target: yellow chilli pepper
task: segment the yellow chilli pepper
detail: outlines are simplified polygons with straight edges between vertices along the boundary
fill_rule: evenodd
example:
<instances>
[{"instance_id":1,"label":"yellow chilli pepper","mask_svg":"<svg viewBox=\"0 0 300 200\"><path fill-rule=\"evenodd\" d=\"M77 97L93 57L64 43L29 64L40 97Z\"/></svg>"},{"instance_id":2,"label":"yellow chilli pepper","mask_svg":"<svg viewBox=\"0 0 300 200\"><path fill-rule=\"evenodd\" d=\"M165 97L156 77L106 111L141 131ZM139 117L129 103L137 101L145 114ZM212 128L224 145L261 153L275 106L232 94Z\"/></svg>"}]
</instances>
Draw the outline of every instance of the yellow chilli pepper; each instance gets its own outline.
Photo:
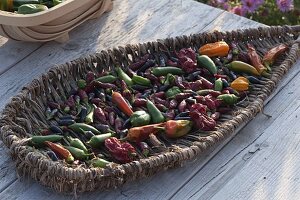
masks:
<instances>
[{"instance_id":1,"label":"yellow chilli pepper","mask_svg":"<svg viewBox=\"0 0 300 200\"><path fill-rule=\"evenodd\" d=\"M245 91L249 89L249 80L246 78L241 76L239 77L232 82L230 86L232 86L230 87L238 91Z\"/></svg>"},{"instance_id":2,"label":"yellow chilli pepper","mask_svg":"<svg viewBox=\"0 0 300 200\"><path fill-rule=\"evenodd\" d=\"M218 41L220 42L210 43L206 44L199 48L199 54L204 55L206 55L210 57L219 56L227 56L229 51L229 46L226 42L222 41Z\"/></svg>"}]
</instances>

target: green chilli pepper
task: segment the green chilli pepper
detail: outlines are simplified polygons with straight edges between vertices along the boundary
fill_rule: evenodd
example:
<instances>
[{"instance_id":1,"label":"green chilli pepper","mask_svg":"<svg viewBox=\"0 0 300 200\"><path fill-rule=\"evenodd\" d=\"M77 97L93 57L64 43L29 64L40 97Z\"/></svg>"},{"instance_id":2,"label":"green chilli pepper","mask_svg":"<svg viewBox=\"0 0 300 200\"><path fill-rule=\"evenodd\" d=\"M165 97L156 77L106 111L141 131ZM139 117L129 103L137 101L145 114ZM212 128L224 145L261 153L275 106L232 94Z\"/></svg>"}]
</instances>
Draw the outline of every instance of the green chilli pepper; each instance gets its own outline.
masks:
<instances>
[{"instance_id":1,"label":"green chilli pepper","mask_svg":"<svg viewBox=\"0 0 300 200\"><path fill-rule=\"evenodd\" d=\"M222 100L224 103L230 105L235 105L233 104L237 103L238 99L239 99L236 95L232 94L224 94L220 95L216 98Z\"/></svg>"},{"instance_id":2,"label":"green chilli pepper","mask_svg":"<svg viewBox=\"0 0 300 200\"><path fill-rule=\"evenodd\" d=\"M85 88L87 84L85 80L83 79L79 79L77 82L78 89L79 88L81 89Z\"/></svg>"},{"instance_id":3,"label":"green chilli pepper","mask_svg":"<svg viewBox=\"0 0 300 200\"><path fill-rule=\"evenodd\" d=\"M82 149L81 149L71 146L64 146L64 148L68 150L72 155L75 158L81 160L85 160L90 159L88 158L92 155L90 154L85 153Z\"/></svg>"},{"instance_id":4,"label":"green chilli pepper","mask_svg":"<svg viewBox=\"0 0 300 200\"><path fill-rule=\"evenodd\" d=\"M111 163L111 162L108 161L100 158L95 158L93 159L89 161L88 160L88 164L94 167L98 167L103 168L107 166L107 165Z\"/></svg>"},{"instance_id":5,"label":"green chilli pepper","mask_svg":"<svg viewBox=\"0 0 300 200\"><path fill-rule=\"evenodd\" d=\"M215 64L211 59L211 58L206 55L200 55L202 56L197 56L197 63L199 67L202 67L206 69L211 73L213 74L217 74L217 68Z\"/></svg>"},{"instance_id":6,"label":"green chilli pepper","mask_svg":"<svg viewBox=\"0 0 300 200\"><path fill-rule=\"evenodd\" d=\"M85 118L85 122L89 124L93 123L94 113L95 107L93 106L91 106L90 110L86 117Z\"/></svg>"},{"instance_id":7,"label":"green chilli pepper","mask_svg":"<svg viewBox=\"0 0 300 200\"><path fill-rule=\"evenodd\" d=\"M146 104L147 106L147 108L151 117L151 119L153 123L157 123L164 122L165 120L164 116L162 114L158 108L149 100L148 100Z\"/></svg>"},{"instance_id":8,"label":"green chilli pepper","mask_svg":"<svg viewBox=\"0 0 300 200\"><path fill-rule=\"evenodd\" d=\"M251 75L260 76L259 72L251 65L248 64L241 61L234 61L230 63L227 66L229 69L235 72L242 73L246 73Z\"/></svg>"},{"instance_id":9,"label":"green chilli pepper","mask_svg":"<svg viewBox=\"0 0 300 200\"><path fill-rule=\"evenodd\" d=\"M219 79L215 80L214 90L217 91L222 91L223 87L223 83L221 79L222 78L217 78Z\"/></svg>"},{"instance_id":10,"label":"green chilli pepper","mask_svg":"<svg viewBox=\"0 0 300 200\"><path fill-rule=\"evenodd\" d=\"M38 4L24 4L18 7L18 9L17 13L20 14L31 14L43 11L48 10L48 7L44 5Z\"/></svg>"},{"instance_id":11,"label":"green chilli pepper","mask_svg":"<svg viewBox=\"0 0 300 200\"><path fill-rule=\"evenodd\" d=\"M67 137L68 140L70 144L70 146L75 147L82 150L86 153L88 152L88 150L82 141L77 138L75 138Z\"/></svg>"},{"instance_id":12,"label":"green chilli pepper","mask_svg":"<svg viewBox=\"0 0 300 200\"><path fill-rule=\"evenodd\" d=\"M147 112L143 111L137 111L133 113L130 117L130 122L133 127L140 126L148 125L150 122L151 118L150 116Z\"/></svg>"},{"instance_id":13,"label":"green chilli pepper","mask_svg":"<svg viewBox=\"0 0 300 200\"><path fill-rule=\"evenodd\" d=\"M179 87L175 86L173 86L173 87L167 90L166 95L167 98L172 98L176 95L180 93L181 93L181 91Z\"/></svg>"},{"instance_id":14,"label":"green chilli pepper","mask_svg":"<svg viewBox=\"0 0 300 200\"><path fill-rule=\"evenodd\" d=\"M91 138L87 143L89 145L94 148L98 148L102 146L101 145L105 142L104 141L107 139L114 136L114 133L105 133L107 134L96 135Z\"/></svg>"},{"instance_id":15,"label":"green chilli pepper","mask_svg":"<svg viewBox=\"0 0 300 200\"><path fill-rule=\"evenodd\" d=\"M132 79L133 83L140 85L147 86L151 86L151 81L148 79L141 76L135 75L133 75Z\"/></svg>"},{"instance_id":16,"label":"green chilli pepper","mask_svg":"<svg viewBox=\"0 0 300 200\"><path fill-rule=\"evenodd\" d=\"M131 78L119 67L117 67L116 70L117 73L119 78L122 80L126 81L125 82L128 86L132 86L133 84L133 82Z\"/></svg>"},{"instance_id":17,"label":"green chilli pepper","mask_svg":"<svg viewBox=\"0 0 300 200\"><path fill-rule=\"evenodd\" d=\"M84 123L75 123L67 127L76 132L82 133L80 132L82 132L81 129L85 131L91 131L95 134L100 134L102 133L95 128L94 127Z\"/></svg>"},{"instance_id":18,"label":"green chilli pepper","mask_svg":"<svg viewBox=\"0 0 300 200\"><path fill-rule=\"evenodd\" d=\"M32 136L30 139L30 141L33 145L38 146L43 145L45 141L56 142L60 141L60 140L64 137L60 135L56 135L52 134L54 135L38 136Z\"/></svg>"},{"instance_id":19,"label":"green chilli pepper","mask_svg":"<svg viewBox=\"0 0 300 200\"><path fill-rule=\"evenodd\" d=\"M172 67L168 66L166 67L159 67L153 68L152 73L156 76L166 76L168 74L178 75L182 75L184 73L182 69L177 67Z\"/></svg>"},{"instance_id":20,"label":"green chilli pepper","mask_svg":"<svg viewBox=\"0 0 300 200\"><path fill-rule=\"evenodd\" d=\"M166 78L164 82L164 85L171 85L175 83L175 76L171 74L167 74Z\"/></svg>"},{"instance_id":21,"label":"green chilli pepper","mask_svg":"<svg viewBox=\"0 0 300 200\"><path fill-rule=\"evenodd\" d=\"M105 75L107 76L103 76L96 79L95 80L100 82L103 83L112 83L116 81L117 79L118 78L112 75Z\"/></svg>"}]
</instances>

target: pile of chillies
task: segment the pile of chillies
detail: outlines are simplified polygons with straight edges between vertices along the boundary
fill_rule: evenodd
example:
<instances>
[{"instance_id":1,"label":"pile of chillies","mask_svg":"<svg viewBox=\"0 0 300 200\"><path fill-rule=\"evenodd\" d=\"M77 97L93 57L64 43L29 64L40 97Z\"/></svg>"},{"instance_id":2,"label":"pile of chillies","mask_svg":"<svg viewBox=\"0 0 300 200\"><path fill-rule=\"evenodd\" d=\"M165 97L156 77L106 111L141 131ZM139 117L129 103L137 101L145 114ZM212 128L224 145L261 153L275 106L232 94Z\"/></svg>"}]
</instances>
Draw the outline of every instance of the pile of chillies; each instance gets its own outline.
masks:
<instances>
[{"instance_id":1,"label":"pile of chillies","mask_svg":"<svg viewBox=\"0 0 300 200\"><path fill-rule=\"evenodd\" d=\"M165 144L174 144L177 138L184 137L192 132L203 132L216 130L217 122L221 115L231 111L238 102L243 100L251 88L252 84L261 83L260 76L269 77L272 66L276 58L288 49L287 45L281 44L271 49L261 58L252 45L248 43L248 50L244 52L240 51L234 43L229 45L224 41L204 45L196 52L191 48L185 48L168 54L158 53L153 55L147 54L136 60L128 66L123 68L115 66L112 71L102 71L97 74L91 71L86 74L85 78L77 81L77 88L63 103L49 102L45 114L51 125L48 129L40 130L37 135L30 137L28 145L39 149L41 153L55 161L64 162L74 165L83 165L102 168L114 163L126 163L153 155L159 152L168 150Z\"/></svg>"},{"instance_id":2,"label":"pile of chillies","mask_svg":"<svg viewBox=\"0 0 300 200\"><path fill-rule=\"evenodd\" d=\"M0 0L0 10L12 12L15 12L19 14L31 14L47 10L67 0Z\"/></svg>"}]
</instances>

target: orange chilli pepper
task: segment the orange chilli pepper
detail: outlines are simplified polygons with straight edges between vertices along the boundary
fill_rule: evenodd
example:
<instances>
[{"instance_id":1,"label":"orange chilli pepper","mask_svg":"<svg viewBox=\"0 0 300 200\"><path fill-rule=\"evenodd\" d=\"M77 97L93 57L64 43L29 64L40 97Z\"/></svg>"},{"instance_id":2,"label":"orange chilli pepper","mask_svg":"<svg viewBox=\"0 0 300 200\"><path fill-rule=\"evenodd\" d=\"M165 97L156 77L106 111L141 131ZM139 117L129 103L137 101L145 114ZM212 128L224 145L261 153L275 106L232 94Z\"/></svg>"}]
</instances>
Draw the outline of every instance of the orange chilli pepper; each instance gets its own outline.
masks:
<instances>
[{"instance_id":1,"label":"orange chilli pepper","mask_svg":"<svg viewBox=\"0 0 300 200\"><path fill-rule=\"evenodd\" d=\"M276 58L288 49L288 46L284 44L281 44L277 46L273 48L272 48L264 55L263 59L263 63L265 66L266 67L270 70L270 65L272 65Z\"/></svg>"},{"instance_id":2,"label":"orange chilli pepper","mask_svg":"<svg viewBox=\"0 0 300 200\"><path fill-rule=\"evenodd\" d=\"M45 141L44 143L54 152L61 158L66 160L67 163L72 163L74 160L74 158L71 153L67 149L60 145L49 141Z\"/></svg>"},{"instance_id":3,"label":"orange chilli pepper","mask_svg":"<svg viewBox=\"0 0 300 200\"><path fill-rule=\"evenodd\" d=\"M249 80L247 78L240 76L242 77L239 77L232 82L230 86L232 86L230 87L238 91L245 91L249 89Z\"/></svg>"},{"instance_id":4,"label":"orange chilli pepper","mask_svg":"<svg viewBox=\"0 0 300 200\"><path fill-rule=\"evenodd\" d=\"M218 41L220 42L210 43L206 44L199 48L199 53L202 55L206 55L210 57L219 56L227 56L229 51L229 46L226 42L222 41Z\"/></svg>"},{"instance_id":5,"label":"orange chilli pepper","mask_svg":"<svg viewBox=\"0 0 300 200\"><path fill-rule=\"evenodd\" d=\"M250 61L252 65L253 66L254 66L259 73L260 75L264 72L266 71L266 67L262 64L261 59L257 53L255 49L252 45L248 44L248 55L250 59Z\"/></svg>"},{"instance_id":6,"label":"orange chilli pepper","mask_svg":"<svg viewBox=\"0 0 300 200\"><path fill-rule=\"evenodd\" d=\"M118 108L128 116L131 116L133 113L132 109L130 107L122 95L118 92L113 92L112 95L112 102L116 104Z\"/></svg>"}]
</instances>

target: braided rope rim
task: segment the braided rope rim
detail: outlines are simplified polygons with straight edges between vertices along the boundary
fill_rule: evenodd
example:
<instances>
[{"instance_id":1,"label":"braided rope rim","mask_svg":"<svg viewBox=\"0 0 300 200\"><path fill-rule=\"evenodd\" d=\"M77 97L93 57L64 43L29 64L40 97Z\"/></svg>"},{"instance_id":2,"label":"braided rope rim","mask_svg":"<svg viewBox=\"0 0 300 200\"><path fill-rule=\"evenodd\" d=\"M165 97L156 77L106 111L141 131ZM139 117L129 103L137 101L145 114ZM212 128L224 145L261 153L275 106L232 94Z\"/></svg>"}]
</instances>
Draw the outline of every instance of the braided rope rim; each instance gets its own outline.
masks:
<instances>
[{"instance_id":1,"label":"braided rope rim","mask_svg":"<svg viewBox=\"0 0 300 200\"><path fill-rule=\"evenodd\" d=\"M206 150L222 141L232 134L236 128L254 118L262 109L264 100L269 96L278 83L300 56L300 41L294 39L299 36L300 26L279 26L275 27L263 27L225 32L203 33L167 39L115 48L81 58L52 68L45 74L34 80L17 95L12 98L3 111L0 121L1 130L0 135L6 146L10 149L12 156L16 161L17 172L22 176L28 175L43 185L51 187L60 192L82 192L115 187L138 178L152 175L161 170L181 165L186 161L194 158ZM191 143L190 147L174 149L170 152L164 152L159 155L120 165L115 165L105 169L93 168L84 168L80 166L76 168L71 168L61 163L54 162L47 158L37 151L26 146L27 142L28 132L32 132L36 128L47 128L47 122L43 114L47 101L62 102L70 91L75 88L76 80L80 79L88 70L97 71L113 69L115 65L126 66L131 63L134 58L139 57L147 53L166 52L176 50L185 47L198 47L205 43L218 41L223 39L228 42L235 41L239 47L245 49L245 43L250 42L259 48L266 50L266 48L282 42L289 43L291 47L287 57L273 70L271 79L264 79L264 84L257 87L253 94L249 95L250 103L244 108L238 109L232 118L222 123L217 130L207 136L199 137Z\"/></svg>"}]
</instances>

